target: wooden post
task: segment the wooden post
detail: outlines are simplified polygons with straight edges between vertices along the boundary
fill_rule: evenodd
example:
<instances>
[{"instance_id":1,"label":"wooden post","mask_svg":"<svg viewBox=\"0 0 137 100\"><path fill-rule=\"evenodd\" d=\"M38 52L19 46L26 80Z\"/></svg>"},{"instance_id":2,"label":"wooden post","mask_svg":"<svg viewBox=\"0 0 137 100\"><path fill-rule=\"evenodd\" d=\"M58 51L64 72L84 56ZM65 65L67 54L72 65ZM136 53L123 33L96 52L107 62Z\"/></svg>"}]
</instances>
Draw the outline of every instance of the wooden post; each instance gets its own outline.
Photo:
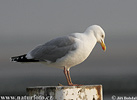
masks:
<instances>
[{"instance_id":1,"label":"wooden post","mask_svg":"<svg viewBox=\"0 0 137 100\"><path fill-rule=\"evenodd\" d=\"M42 86L30 87L26 89L27 93L27 95L32 96L42 96L46 98L43 100L103 100L102 85L85 85L83 86ZM41 98L40 100L42 100Z\"/></svg>"}]
</instances>

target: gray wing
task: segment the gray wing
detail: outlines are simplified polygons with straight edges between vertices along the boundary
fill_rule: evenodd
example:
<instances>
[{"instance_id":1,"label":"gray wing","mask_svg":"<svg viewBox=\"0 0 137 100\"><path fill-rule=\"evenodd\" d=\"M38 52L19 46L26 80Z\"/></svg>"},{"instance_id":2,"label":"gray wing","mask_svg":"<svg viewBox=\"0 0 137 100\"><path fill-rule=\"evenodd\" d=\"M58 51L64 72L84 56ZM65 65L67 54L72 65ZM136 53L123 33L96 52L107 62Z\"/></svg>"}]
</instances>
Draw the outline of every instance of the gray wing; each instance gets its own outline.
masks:
<instances>
[{"instance_id":1,"label":"gray wing","mask_svg":"<svg viewBox=\"0 0 137 100\"><path fill-rule=\"evenodd\" d=\"M46 61L47 60L53 62L55 62L57 59L62 57L66 55L69 51L72 51L76 49L75 44L74 46L75 42L75 37L71 36L63 36L65 37L60 37L52 40L44 44L39 46L34 49L29 53L33 58L34 59L42 61Z\"/></svg>"}]
</instances>

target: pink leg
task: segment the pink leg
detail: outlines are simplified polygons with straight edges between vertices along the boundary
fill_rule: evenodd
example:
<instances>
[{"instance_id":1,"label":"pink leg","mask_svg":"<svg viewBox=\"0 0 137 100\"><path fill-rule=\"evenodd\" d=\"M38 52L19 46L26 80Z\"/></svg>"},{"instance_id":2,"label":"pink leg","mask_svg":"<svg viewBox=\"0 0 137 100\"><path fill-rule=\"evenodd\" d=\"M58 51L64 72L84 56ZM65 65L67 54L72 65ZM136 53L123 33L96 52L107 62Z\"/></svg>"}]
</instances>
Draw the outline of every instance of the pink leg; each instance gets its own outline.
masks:
<instances>
[{"instance_id":1,"label":"pink leg","mask_svg":"<svg viewBox=\"0 0 137 100\"><path fill-rule=\"evenodd\" d=\"M78 84L73 84L70 76L70 72L64 67L64 73L67 80L69 86L82 86Z\"/></svg>"},{"instance_id":2,"label":"pink leg","mask_svg":"<svg viewBox=\"0 0 137 100\"><path fill-rule=\"evenodd\" d=\"M67 69L67 73L68 77L70 83L73 84L70 76L70 73Z\"/></svg>"},{"instance_id":3,"label":"pink leg","mask_svg":"<svg viewBox=\"0 0 137 100\"><path fill-rule=\"evenodd\" d=\"M69 78L68 77L66 68L64 66L64 73L68 83L69 86L70 83Z\"/></svg>"}]
</instances>

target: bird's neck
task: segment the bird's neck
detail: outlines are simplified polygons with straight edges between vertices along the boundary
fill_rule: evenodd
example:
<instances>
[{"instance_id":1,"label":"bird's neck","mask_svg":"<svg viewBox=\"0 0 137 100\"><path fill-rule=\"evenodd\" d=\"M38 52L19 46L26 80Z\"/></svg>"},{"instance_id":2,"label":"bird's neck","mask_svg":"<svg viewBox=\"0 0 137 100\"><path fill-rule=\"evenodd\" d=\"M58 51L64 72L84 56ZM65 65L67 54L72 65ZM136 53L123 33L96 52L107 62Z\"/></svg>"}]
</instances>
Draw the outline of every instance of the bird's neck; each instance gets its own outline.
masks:
<instances>
[{"instance_id":1,"label":"bird's neck","mask_svg":"<svg viewBox=\"0 0 137 100\"><path fill-rule=\"evenodd\" d=\"M91 30L86 30L84 33L90 40L95 42L96 44L97 42L97 40L93 31Z\"/></svg>"},{"instance_id":2,"label":"bird's neck","mask_svg":"<svg viewBox=\"0 0 137 100\"><path fill-rule=\"evenodd\" d=\"M86 40L89 45L89 47L92 47L90 49L92 50L96 44L97 42L97 40L93 32L94 31L89 31L91 32L86 32L85 34L87 38L86 39L88 40Z\"/></svg>"}]
</instances>

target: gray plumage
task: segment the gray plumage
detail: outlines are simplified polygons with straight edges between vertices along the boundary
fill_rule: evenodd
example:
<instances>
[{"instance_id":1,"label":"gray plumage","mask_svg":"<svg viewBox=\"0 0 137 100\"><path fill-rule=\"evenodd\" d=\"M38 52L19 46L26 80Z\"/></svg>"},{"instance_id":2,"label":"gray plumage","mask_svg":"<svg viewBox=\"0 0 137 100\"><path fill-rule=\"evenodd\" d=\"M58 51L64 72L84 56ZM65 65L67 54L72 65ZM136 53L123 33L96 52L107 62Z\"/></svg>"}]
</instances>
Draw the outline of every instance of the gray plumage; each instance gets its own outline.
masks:
<instances>
[{"instance_id":1,"label":"gray plumage","mask_svg":"<svg viewBox=\"0 0 137 100\"><path fill-rule=\"evenodd\" d=\"M58 59L65 56L67 54L68 54L69 51L72 51L76 49L75 44L74 46L75 41L74 39L75 37L70 35L69 36L65 36L56 38L44 44L39 46L34 49L29 53L33 58L33 59L41 61L49 61L54 62Z\"/></svg>"}]
</instances>

